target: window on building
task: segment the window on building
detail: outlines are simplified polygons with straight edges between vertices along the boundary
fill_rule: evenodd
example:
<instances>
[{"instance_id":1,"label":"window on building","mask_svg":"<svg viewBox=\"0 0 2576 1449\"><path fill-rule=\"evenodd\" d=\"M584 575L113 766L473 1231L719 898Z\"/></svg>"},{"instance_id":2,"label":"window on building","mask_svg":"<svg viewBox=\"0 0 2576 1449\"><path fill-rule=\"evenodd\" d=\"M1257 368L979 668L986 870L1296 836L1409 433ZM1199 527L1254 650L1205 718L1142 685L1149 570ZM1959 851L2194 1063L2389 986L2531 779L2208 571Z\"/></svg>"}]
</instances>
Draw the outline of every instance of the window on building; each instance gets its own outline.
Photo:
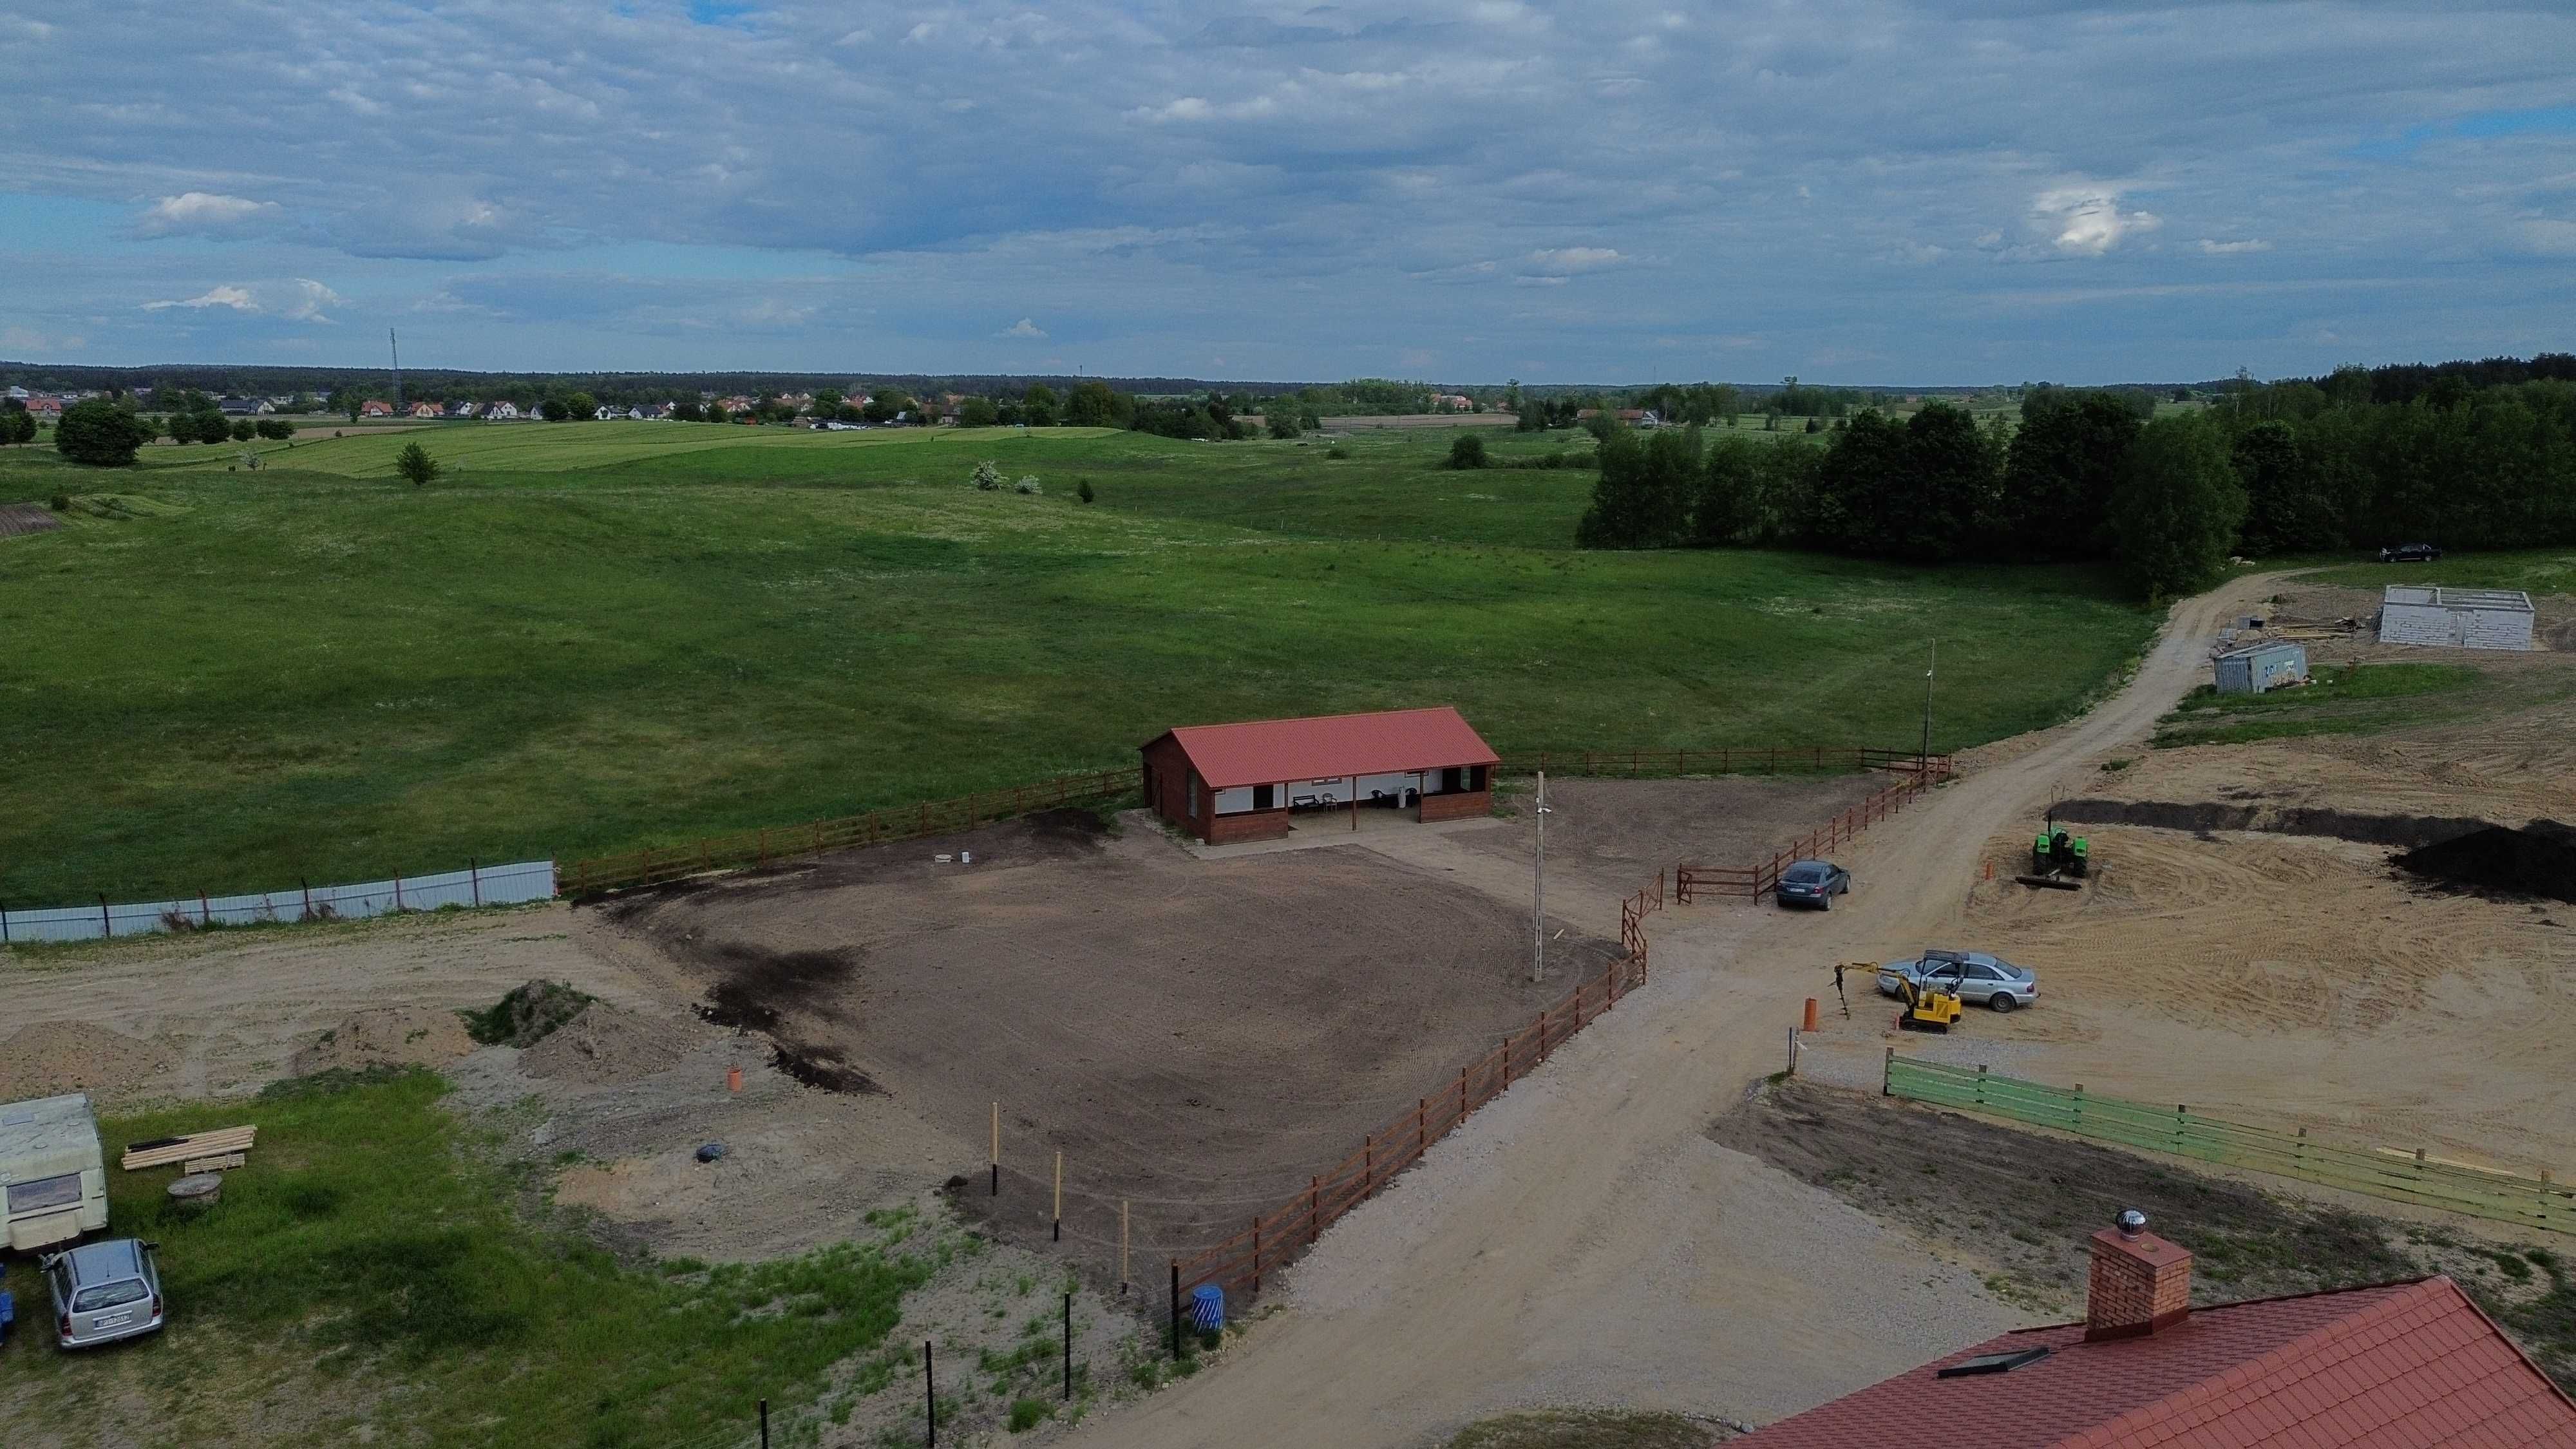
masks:
<instances>
[{"instance_id":1,"label":"window on building","mask_svg":"<svg viewBox=\"0 0 2576 1449\"><path fill-rule=\"evenodd\" d=\"M1264 784L1253 787L1252 805L1254 810L1262 811L1274 808L1275 789L1273 785Z\"/></svg>"}]
</instances>

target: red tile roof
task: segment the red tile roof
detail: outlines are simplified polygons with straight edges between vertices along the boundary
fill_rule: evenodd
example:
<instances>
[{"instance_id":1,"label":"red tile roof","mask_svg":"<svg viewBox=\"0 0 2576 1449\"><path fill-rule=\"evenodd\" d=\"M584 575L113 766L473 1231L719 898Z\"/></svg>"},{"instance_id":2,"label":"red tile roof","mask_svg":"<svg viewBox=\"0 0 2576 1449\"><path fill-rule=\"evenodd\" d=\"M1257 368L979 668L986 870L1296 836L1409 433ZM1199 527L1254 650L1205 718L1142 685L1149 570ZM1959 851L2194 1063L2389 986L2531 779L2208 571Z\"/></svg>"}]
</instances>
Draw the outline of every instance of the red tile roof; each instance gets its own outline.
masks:
<instances>
[{"instance_id":1,"label":"red tile roof","mask_svg":"<svg viewBox=\"0 0 2576 1449\"><path fill-rule=\"evenodd\" d=\"M1169 732L1210 789L1499 763L1499 758L1453 707L1175 728Z\"/></svg>"},{"instance_id":2,"label":"red tile roof","mask_svg":"<svg viewBox=\"0 0 2576 1449\"><path fill-rule=\"evenodd\" d=\"M2009 1333L1762 1429L1735 1443L1761 1449L2280 1449L2576 1449L2576 1404L2554 1386L2446 1276L2413 1282L2197 1309L2182 1323L2148 1337L2086 1343L2081 1323ZM2050 1356L2007 1372L1938 1379L1938 1370L1975 1356L2049 1347Z\"/></svg>"}]
</instances>

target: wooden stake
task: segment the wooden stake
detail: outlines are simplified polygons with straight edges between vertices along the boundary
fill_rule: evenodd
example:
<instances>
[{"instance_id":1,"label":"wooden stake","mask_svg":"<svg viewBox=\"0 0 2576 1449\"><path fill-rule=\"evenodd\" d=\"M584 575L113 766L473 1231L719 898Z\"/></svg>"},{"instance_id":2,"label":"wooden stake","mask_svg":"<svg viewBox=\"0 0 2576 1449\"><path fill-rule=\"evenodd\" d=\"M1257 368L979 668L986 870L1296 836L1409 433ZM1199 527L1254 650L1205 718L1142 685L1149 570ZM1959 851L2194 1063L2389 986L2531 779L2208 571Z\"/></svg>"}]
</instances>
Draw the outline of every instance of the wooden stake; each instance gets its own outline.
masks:
<instances>
[{"instance_id":1,"label":"wooden stake","mask_svg":"<svg viewBox=\"0 0 2576 1449\"><path fill-rule=\"evenodd\" d=\"M991 1135L991 1196L998 1197L998 1155L999 1133L998 1102L992 1104Z\"/></svg>"},{"instance_id":2,"label":"wooden stake","mask_svg":"<svg viewBox=\"0 0 2576 1449\"><path fill-rule=\"evenodd\" d=\"M1123 1297L1128 1290L1129 1280L1129 1201L1122 1198L1120 1221L1120 1290Z\"/></svg>"},{"instance_id":3,"label":"wooden stake","mask_svg":"<svg viewBox=\"0 0 2576 1449\"><path fill-rule=\"evenodd\" d=\"M1063 1154L1059 1149L1055 1154L1054 1189L1053 1240L1061 1242L1061 1220L1063 1173Z\"/></svg>"}]
</instances>

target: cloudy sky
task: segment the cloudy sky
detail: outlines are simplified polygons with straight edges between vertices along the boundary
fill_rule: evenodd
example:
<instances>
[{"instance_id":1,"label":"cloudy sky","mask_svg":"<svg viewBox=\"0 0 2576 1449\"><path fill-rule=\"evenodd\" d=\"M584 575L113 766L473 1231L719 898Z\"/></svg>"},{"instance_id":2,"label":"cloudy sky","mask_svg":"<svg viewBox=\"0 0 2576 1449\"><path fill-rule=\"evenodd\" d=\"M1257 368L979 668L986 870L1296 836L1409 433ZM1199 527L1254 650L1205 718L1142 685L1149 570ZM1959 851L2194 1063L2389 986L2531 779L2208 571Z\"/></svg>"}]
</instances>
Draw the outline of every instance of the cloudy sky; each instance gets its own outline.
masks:
<instances>
[{"instance_id":1,"label":"cloudy sky","mask_svg":"<svg viewBox=\"0 0 2576 1449\"><path fill-rule=\"evenodd\" d=\"M1352 6L1136 0L1012 4L508 3L0 0L0 358L67 362L250 361L372 365L399 327L407 364L483 368L742 368L1175 374L1268 380L1394 375L1455 382L1802 378L1852 383L2179 379L2576 347L2576 4L2337 0L2155 5L2117 0L1763 0L1724 4L1399 0Z\"/></svg>"}]
</instances>

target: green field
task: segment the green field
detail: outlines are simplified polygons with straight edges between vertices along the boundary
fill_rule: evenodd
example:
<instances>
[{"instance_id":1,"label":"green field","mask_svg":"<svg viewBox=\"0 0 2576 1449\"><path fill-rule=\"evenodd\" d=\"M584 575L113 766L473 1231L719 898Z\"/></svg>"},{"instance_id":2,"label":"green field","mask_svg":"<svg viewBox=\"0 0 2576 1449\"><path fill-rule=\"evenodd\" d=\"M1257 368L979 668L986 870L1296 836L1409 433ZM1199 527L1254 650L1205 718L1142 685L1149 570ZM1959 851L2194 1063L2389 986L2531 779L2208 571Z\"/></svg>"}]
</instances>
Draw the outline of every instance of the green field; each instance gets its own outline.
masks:
<instances>
[{"instance_id":1,"label":"green field","mask_svg":"<svg viewBox=\"0 0 2576 1449\"><path fill-rule=\"evenodd\" d=\"M2376 589L2390 583L2425 584L2462 588L2518 589L2536 595L2576 595L2576 553L2565 549L2459 554L2430 564L2384 565L2373 562L2345 563L2323 568L2301 580L2347 587Z\"/></svg>"},{"instance_id":2,"label":"green field","mask_svg":"<svg viewBox=\"0 0 2576 1449\"><path fill-rule=\"evenodd\" d=\"M857 1242L759 1264L625 1266L574 1232L525 1224L512 1209L525 1184L459 1148L460 1123L440 1107L441 1080L418 1073L349 1084L283 1082L255 1105L261 1132L253 1169L228 1176L222 1201L200 1217L172 1208L163 1190L173 1171L110 1172L111 1210L119 1234L157 1240L171 1318L159 1336L73 1356L56 1351L42 1322L48 1296L31 1262L1 1264L21 1315L14 1343L0 1354L0 1399L17 1415L117 1443L148 1426L160 1444L229 1440L334 1446L376 1438L426 1447L523 1443L638 1447L700 1441L717 1429L744 1443L756 1399L811 1400L834 1364L877 1347L898 1323L903 1297L952 1257L981 1250L961 1233L927 1230L905 1210L852 1224ZM102 1122L111 1145L237 1123L245 1108L234 1102Z\"/></svg>"},{"instance_id":3,"label":"green field","mask_svg":"<svg viewBox=\"0 0 2576 1449\"><path fill-rule=\"evenodd\" d=\"M239 448L157 448L133 471L81 471L33 448L0 451L0 502L112 493L141 500L126 518L75 510L66 529L0 541L0 627L13 643L0 678L0 896L17 905L259 888L551 854L565 858L1114 765L1171 723L1455 702L1502 748L1914 741L1927 642L1941 641L1935 745L1960 747L2061 719L2118 672L2153 624L2097 569L1900 566L1754 551L1587 554L1569 546L1594 476L1588 469L1447 471L1448 433L1371 435L1340 442L1199 444L1076 430L843 433L626 423L453 427L269 446L263 470L230 471ZM1043 480L1043 496L974 492L967 474L979 458ZM451 467L418 491L391 475L394 453L417 438ZM1490 440L1504 457L1589 446L1566 433Z\"/></svg>"}]
</instances>

